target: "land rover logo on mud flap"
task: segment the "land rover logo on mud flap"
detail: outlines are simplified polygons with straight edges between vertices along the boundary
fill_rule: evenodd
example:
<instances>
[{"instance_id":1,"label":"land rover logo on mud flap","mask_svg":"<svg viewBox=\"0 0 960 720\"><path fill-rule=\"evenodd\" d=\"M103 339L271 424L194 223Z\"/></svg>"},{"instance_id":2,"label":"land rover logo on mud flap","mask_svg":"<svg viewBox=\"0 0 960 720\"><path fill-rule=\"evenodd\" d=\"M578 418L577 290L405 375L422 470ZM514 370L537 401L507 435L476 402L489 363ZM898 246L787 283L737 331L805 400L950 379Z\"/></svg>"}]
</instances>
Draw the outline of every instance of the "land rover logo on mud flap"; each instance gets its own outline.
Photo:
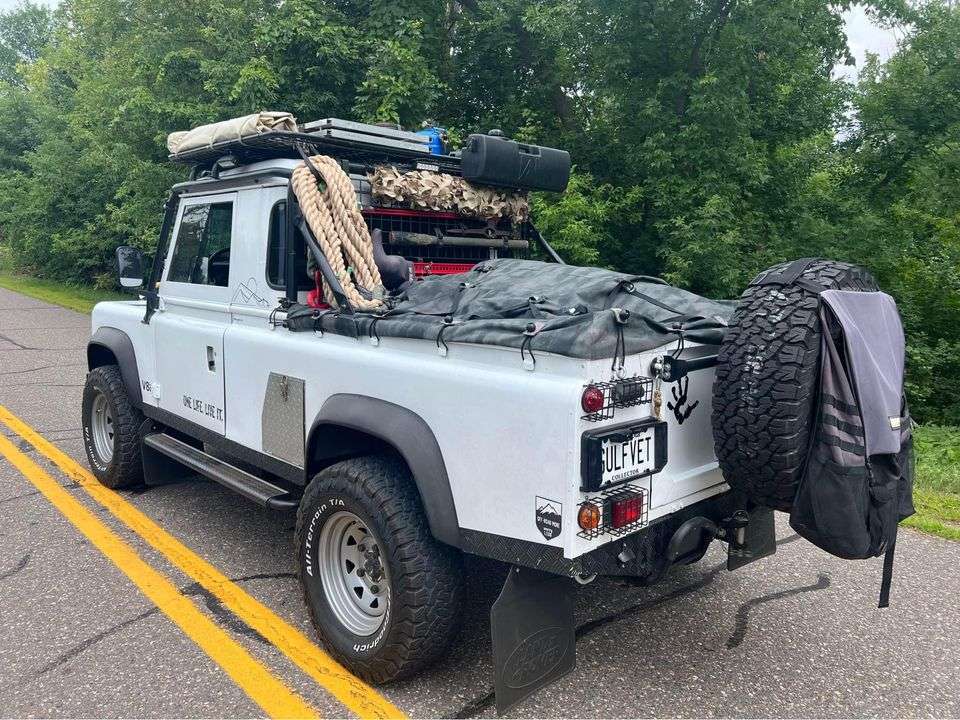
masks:
<instances>
[{"instance_id":1,"label":"land rover logo on mud flap","mask_svg":"<svg viewBox=\"0 0 960 720\"><path fill-rule=\"evenodd\" d=\"M542 629L523 639L508 657L503 668L501 677L507 686L516 689L523 689L538 682L550 674L558 665L565 656L567 648L567 634L562 627L550 627Z\"/></svg>"},{"instance_id":2,"label":"land rover logo on mud flap","mask_svg":"<svg viewBox=\"0 0 960 720\"><path fill-rule=\"evenodd\" d=\"M552 540L560 534L562 523L562 504L558 502L537 496L536 499L536 524L538 529L547 540Z\"/></svg>"}]
</instances>

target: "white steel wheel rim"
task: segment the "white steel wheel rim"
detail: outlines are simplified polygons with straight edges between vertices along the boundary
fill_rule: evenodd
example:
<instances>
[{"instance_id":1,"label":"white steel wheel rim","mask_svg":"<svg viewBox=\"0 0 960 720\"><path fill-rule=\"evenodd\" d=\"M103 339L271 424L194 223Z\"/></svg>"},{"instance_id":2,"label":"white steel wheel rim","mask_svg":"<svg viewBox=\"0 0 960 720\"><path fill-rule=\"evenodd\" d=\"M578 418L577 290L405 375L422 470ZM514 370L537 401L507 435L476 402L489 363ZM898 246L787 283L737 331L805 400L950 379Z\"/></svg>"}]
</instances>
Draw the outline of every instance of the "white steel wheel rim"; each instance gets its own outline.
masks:
<instances>
[{"instance_id":1,"label":"white steel wheel rim","mask_svg":"<svg viewBox=\"0 0 960 720\"><path fill-rule=\"evenodd\" d=\"M383 625L390 600L389 576L382 547L361 519L349 511L338 511L323 524L318 544L318 564L321 582L329 605L336 619L350 632L359 636L373 635Z\"/></svg>"},{"instance_id":2,"label":"white steel wheel rim","mask_svg":"<svg viewBox=\"0 0 960 720\"><path fill-rule=\"evenodd\" d=\"M115 435L115 423L108 399L104 393L99 392L92 403L90 415L90 425L94 448L100 460L104 463L109 463L112 459L114 451Z\"/></svg>"}]
</instances>

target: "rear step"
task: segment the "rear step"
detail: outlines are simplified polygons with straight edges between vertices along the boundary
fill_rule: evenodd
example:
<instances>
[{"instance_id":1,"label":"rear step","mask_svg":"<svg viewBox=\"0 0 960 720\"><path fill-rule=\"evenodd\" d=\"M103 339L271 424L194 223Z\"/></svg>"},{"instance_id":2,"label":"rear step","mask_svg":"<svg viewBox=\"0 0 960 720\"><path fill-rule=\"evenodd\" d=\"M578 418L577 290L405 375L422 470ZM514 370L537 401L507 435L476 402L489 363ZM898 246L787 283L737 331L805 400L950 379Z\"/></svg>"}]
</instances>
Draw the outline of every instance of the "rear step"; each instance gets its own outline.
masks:
<instances>
[{"instance_id":1,"label":"rear step","mask_svg":"<svg viewBox=\"0 0 960 720\"><path fill-rule=\"evenodd\" d=\"M263 506L275 509L291 509L297 507L297 501L291 498L287 491L263 479L242 470L163 432L155 432L144 436L143 443L147 446L180 463L190 469L226 487Z\"/></svg>"}]
</instances>

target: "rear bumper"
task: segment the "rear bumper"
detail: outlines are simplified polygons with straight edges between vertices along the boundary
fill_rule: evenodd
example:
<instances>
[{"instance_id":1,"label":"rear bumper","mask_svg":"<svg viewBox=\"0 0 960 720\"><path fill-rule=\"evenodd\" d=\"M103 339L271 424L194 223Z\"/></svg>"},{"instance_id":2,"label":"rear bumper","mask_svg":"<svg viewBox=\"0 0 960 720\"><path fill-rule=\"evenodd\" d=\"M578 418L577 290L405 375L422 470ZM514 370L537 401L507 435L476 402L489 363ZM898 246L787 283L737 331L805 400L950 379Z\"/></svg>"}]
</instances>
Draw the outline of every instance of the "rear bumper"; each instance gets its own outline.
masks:
<instances>
[{"instance_id":1,"label":"rear bumper","mask_svg":"<svg viewBox=\"0 0 960 720\"><path fill-rule=\"evenodd\" d=\"M673 534L681 524L692 517L701 516L718 523L734 511L732 493L726 492L685 508L678 512L655 520L646 527L575 558L564 558L562 548L471 530L461 530L461 548L468 553L520 566L569 577L599 575L633 576L655 581L667 568L666 549Z\"/></svg>"}]
</instances>

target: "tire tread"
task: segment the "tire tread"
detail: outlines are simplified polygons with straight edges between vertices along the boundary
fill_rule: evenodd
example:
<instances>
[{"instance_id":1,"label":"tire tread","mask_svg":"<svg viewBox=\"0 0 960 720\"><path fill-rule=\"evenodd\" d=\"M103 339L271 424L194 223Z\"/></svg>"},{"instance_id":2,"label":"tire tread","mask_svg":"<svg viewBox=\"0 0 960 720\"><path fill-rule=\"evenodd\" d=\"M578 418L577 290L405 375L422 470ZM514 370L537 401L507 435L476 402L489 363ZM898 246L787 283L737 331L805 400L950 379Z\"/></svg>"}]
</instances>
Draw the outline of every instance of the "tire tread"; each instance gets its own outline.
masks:
<instances>
[{"instance_id":1,"label":"tire tread","mask_svg":"<svg viewBox=\"0 0 960 720\"><path fill-rule=\"evenodd\" d=\"M713 389L712 421L715 449L724 478L732 488L743 492L754 502L783 511L790 511L803 466L812 424L820 358L819 301L817 294L801 286L758 285L754 280L741 297L719 351ZM846 263L816 259L800 276L828 289L878 291L875 280L864 268ZM775 271L786 267L786 263L771 269Z\"/></svg>"},{"instance_id":2,"label":"tire tread","mask_svg":"<svg viewBox=\"0 0 960 720\"><path fill-rule=\"evenodd\" d=\"M107 473L100 472L90 463L95 475L101 483L113 489L119 489L143 483L143 475L140 439L138 433L144 418L139 409L131 402L119 367L115 365L105 365L95 368L88 374L84 390L84 414L83 423L87 423L87 410L91 394L97 390L105 392L113 410L116 430L115 435L114 454Z\"/></svg>"},{"instance_id":3,"label":"tire tread","mask_svg":"<svg viewBox=\"0 0 960 720\"><path fill-rule=\"evenodd\" d=\"M462 577L460 555L455 549L441 544L432 537L415 485L405 464L398 458L387 456L369 456L342 461L320 472L308 486L298 509L296 547L302 549L307 524L312 510L323 496L334 493L367 499L366 511L385 528L387 537L380 537L385 552L392 556L392 626L376 654L368 658L343 653L326 636L326 631L307 593L307 580L302 562L298 562L298 575L311 618L325 645L338 660L367 681L381 683L412 676L441 657L446 651L456 632L462 598Z\"/></svg>"}]
</instances>

